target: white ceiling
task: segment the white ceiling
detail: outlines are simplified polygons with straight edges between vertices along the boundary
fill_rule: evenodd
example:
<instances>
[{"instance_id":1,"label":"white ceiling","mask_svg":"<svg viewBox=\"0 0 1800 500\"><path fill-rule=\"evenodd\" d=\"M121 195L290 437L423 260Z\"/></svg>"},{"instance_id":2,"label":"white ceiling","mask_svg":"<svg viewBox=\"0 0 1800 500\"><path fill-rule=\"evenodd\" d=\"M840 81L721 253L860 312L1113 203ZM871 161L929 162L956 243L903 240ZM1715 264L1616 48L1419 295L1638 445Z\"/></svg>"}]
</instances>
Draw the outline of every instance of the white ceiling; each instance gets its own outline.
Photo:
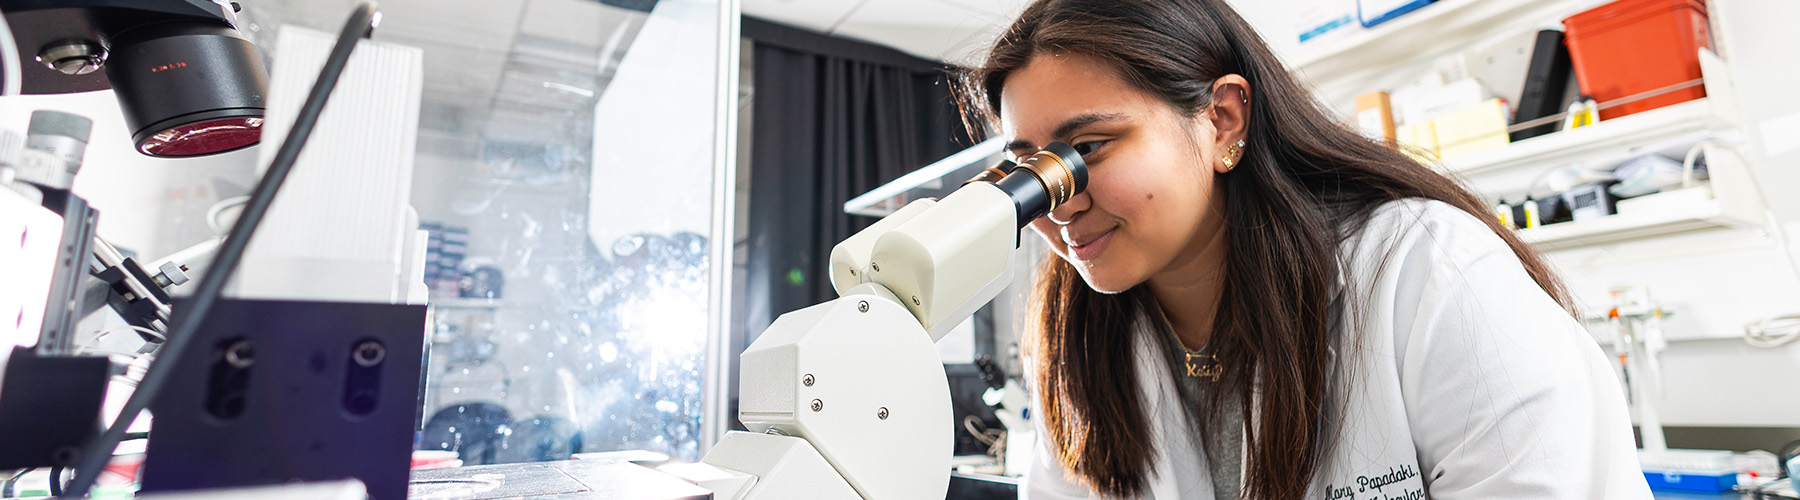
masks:
<instances>
[{"instance_id":1,"label":"white ceiling","mask_svg":"<svg viewBox=\"0 0 1800 500\"><path fill-rule=\"evenodd\" d=\"M1013 19L1029 0L742 0L742 12L747 15L838 36L863 40L890 47L924 58L964 64L971 63Z\"/></svg>"},{"instance_id":2,"label":"white ceiling","mask_svg":"<svg viewBox=\"0 0 1800 500\"><path fill-rule=\"evenodd\" d=\"M743 14L833 35L862 40L898 49L920 57L965 65L977 63L996 35L1006 28L1031 0L740 0ZM1294 51L1295 0L1225 0L1261 34L1279 56Z\"/></svg>"}]
</instances>

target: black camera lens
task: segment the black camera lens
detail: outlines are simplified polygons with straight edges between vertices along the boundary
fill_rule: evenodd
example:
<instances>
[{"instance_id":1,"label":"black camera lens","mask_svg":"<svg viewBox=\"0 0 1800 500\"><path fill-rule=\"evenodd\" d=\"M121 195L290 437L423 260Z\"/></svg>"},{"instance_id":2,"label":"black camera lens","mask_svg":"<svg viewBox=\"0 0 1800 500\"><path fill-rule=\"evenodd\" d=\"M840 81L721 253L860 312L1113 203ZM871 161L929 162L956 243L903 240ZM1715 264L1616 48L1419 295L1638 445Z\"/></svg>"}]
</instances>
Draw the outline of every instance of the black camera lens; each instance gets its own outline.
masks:
<instances>
[{"instance_id":1,"label":"black camera lens","mask_svg":"<svg viewBox=\"0 0 1800 500\"><path fill-rule=\"evenodd\" d=\"M134 28L113 38L110 57L103 67L119 102L136 147L141 153L152 156L179 157L215 154L249 147L261 139L268 76L254 45L229 26L209 21L172 21Z\"/></svg>"}]
</instances>

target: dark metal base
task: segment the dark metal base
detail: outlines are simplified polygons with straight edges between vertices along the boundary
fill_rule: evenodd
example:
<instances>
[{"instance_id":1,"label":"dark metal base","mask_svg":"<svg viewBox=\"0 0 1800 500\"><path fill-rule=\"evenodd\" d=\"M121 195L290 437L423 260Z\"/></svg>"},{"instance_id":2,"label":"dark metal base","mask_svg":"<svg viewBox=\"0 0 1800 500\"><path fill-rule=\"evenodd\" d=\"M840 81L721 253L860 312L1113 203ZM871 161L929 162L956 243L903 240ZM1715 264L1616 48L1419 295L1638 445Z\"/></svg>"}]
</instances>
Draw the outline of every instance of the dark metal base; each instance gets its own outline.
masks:
<instances>
[{"instance_id":1,"label":"dark metal base","mask_svg":"<svg viewBox=\"0 0 1800 500\"><path fill-rule=\"evenodd\" d=\"M179 490L354 478L361 480L374 500L403 500L406 494L425 334L425 306L221 299L189 344L168 384L149 408L154 416L143 479L143 491Z\"/></svg>"},{"instance_id":2,"label":"dark metal base","mask_svg":"<svg viewBox=\"0 0 1800 500\"><path fill-rule=\"evenodd\" d=\"M40 357L26 348L15 348L5 368L4 389L0 391L0 444L0 469L17 469L29 467L73 466L81 447L101 431L100 414L110 368L108 359L103 357Z\"/></svg>"}]
</instances>

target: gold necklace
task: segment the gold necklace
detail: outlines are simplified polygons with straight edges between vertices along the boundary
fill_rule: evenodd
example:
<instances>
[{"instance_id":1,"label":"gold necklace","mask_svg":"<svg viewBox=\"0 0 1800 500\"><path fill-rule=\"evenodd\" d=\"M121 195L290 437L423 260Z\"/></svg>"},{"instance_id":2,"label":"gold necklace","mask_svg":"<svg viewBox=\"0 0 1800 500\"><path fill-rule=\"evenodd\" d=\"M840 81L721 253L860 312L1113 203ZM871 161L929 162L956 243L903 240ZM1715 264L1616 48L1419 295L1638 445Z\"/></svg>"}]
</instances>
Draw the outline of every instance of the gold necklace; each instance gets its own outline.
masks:
<instances>
[{"instance_id":1,"label":"gold necklace","mask_svg":"<svg viewBox=\"0 0 1800 500\"><path fill-rule=\"evenodd\" d=\"M1159 305L1155 309L1159 320L1184 353L1184 364L1186 368L1186 376L1198 378L1210 378L1212 382L1218 382L1222 375L1222 367L1215 355L1204 353L1204 347L1199 351L1190 350L1183 344L1175 333L1173 327Z\"/></svg>"},{"instance_id":2,"label":"gold necklace","mask_svg":"<svg viewBox=\"0 0 1800 500\"><path fill-rule=\"evenodd\" d=\"M1187 376L1201 378L1209 378L1214 382L1218 382L1222 375L1222 366L1218 363L1215 355L1209 354L1201 354L1193 352L1185 352L1185 363ZM1196 363L1196 358L1202 361Z\"/></svg>"}]
</instances>

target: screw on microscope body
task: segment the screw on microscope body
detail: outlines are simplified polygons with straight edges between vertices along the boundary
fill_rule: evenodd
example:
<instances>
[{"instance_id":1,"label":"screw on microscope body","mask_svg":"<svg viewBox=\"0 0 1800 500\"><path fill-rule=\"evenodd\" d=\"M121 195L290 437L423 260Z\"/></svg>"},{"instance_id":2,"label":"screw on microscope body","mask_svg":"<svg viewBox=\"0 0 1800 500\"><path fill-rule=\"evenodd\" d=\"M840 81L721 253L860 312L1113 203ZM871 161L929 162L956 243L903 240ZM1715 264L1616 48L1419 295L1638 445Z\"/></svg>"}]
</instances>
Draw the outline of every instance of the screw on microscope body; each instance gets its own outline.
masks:
<instances>
[{"instance_id":1,"label":"screw on microscope body","mask_svg":"<svg viewBox=\"0 0 1800 500\"><path fill-rule=\"evenodd\" d=\"M241 369L246 368L254 364L254 344L246 340L240 340L227 347L224 354L224 359L230 367Z\"/></svg>"},{"instance_id":2,"label":"screw on microscope body","mask_svg":"<svg viewBox=\"0 0 1800 500\"><path fill-rule=\"evenodd\" d=\"M385 357L385 348L380 342L372 341L366 341L356 347L353 351L352 357L356 364L363 367L373 367L379 364Z\"/></svg>"},{"instance_id":3,"label":"screw on microscope body","mask_svg":"<svg viewBox=\"0 0 1800 500\"><path fill-rule=\"evenodd\" d=\"M880 272L880 269L878 263L873 263L872 261L871 265L872 269L877 272Z\"/></svg>"},{"instance_id":4,"label":"screw on microscope body","mask_svg":"<svg viewBox=\"0 0 1800 500\"><path fill-rule=\"evenodd\" d=\"M870 306L867 301L859 301L858 305L857 307L859 311L864 313L868 312Z\"/></svg>"},{"instance_id":5,"label":"screw on microscope body","mask_svg":"<svg viewBox=\"0 0 1800 500\"><path fill-rule=\"evenodd\" d=\"M808 387L814 386L815 381L815 377L811 374L806 374L803 378L803 384Z\"/></svg>"},{"instance_id":6,"label":"screw on microscope body","mask_svg":"<svg viewBox=\"0 0 1800 500\"><path fill-rule=\"evenodd\" d=\"M811 403L811 409L816 412L822 411L823 404L821 400L815 398Z\"/></svg>"},{"instance_id":7,"label":"screw on microscope body","mask_svg":"<svg viewBox=\"0 0 1800 500\"><path fill-rule=\"evenodd\" d=\"M912 302L916 305L921 305L921 302L917 295L911 297Z\"/></svg>"},{"instance_id":8,"label":"screw on microscope body","mask_svg":"<svg viewBox=\"0 0 1800 500\"><path fill-rule=\"evenodd\" d=\"M884 420L888 418L889 414L889 409L882 407L878 409L877 415L878 419Z\"/></svg>"}]
</instances>

